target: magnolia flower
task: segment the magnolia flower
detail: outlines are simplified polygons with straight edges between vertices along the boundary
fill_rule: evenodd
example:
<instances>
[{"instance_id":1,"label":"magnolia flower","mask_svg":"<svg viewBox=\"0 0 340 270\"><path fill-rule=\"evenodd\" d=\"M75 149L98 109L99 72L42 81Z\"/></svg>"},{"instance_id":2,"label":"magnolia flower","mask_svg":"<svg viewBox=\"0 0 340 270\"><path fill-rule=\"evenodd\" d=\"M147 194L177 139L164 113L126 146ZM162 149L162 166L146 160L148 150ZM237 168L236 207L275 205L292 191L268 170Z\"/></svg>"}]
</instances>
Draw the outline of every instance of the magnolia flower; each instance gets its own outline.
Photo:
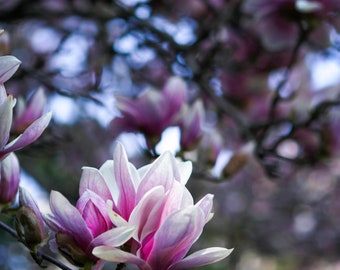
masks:
<instances>
[{"instance_id":1,"label":"magnolia flower","mask_svg":"<svg viewBox=\"0 0 340 270\"><path fill-rule=\"evenodd\" d=\"M197 203L193 205L193 198L185 186L191 173L192 167L191 162L179 162L167 151L151 164L137 170L133 165L129 163L124 148L118 143L114 152L114 160L106 162L99 170L92 169L92 182L88 176L86 186L94 192L99 192L107 198L110 191L113 201L108 200L108 209L112 223L116 226L134 226L136 230L133 235L133 239L124 245L124 251L111 245L104 244L93 249L93 253L96 257L110 261L124 263L134 263L141 269L146 270L156 269L160 270L173 269L184 269L209 264L222 259L229 255L231 250L216 247L202 250L192 254L184 258L191 246L198 238L202 231L205 224L212 216L212 201L213 197L210 193Z\"/></svg>"},{"instance_id":2,"label":"magnolia flower","mask_svg":"<svg viewBox=\"0 0 340 270\"><path fill-rule=\"evenodd\" d=\"M11 204L14 200L19 186L20 174L20 168L18 160L14 153L11 153L5 158L1 161L0 162L1 171L0 178L0 204Z\"/></svg>"},{"instance_id":3,"label":"magnolia flower","mask_svg":"<svg viewBox=\"0 0 340 270\"><path fill-rule=\"evenodd\" d=\"M43 112L46 101L46 97L42 88L39 88L31 97L27 104L23 99L19 97L15 108L15 112L13 124L12 126L12 130L18 133L22 132L32 123L37 119L43 115Z\"/></svg>"},{"instance_id":4,"label":"magnolia flower","mask_svg":"<svg viewBox=\"0 0 340 270\"><path fill-rule=\"evenodd\" d=\"M50 205L52 213L44 216L44 219L47 224L56 234L55 244L57 245L59 251L72 263L76 265L82 266L86 264L95 264L98 259L92 255L92 251L95 246L102 245L107 245L120 246L130 239L135 228L124 226L117 228L112 228L113 226L106 210L106 202L97 194L87 189L83 189L84 186L81 185L80 192L80 197L75 208L63 195L56 191L52 191L50 197ZM96 266L98 270L103 266L101 261Z\"/></svg>"},{"instance_id":5,"label":"magnolia flower","mask_svg":"<svg viewBox=\"0 0 340 270\"><path fill-rule=\"evenodd\" d=\"M7 95L6 91L2 83L9 79L13 74L17 68L20 62L15 57L9 56L0 57L0 121L1 125L0 130L0 161L9 154L9 153L22 148L35 141L42 133L47 126L51 118L51 113L44 114L44 115L37 119L26 128L21 135L9 143L8 142L10 135L10 131L12 124L13 112L13 108L16 102L16 101L11 95Z\"/></svg>"},{"instance_id":6,"label":"magnolia flower","mask_svg":"<svg viewBox=\"0 0 340 270\"><path fill-rule=\"evenodd\" d=\"M110 125L114 136L116 136L121 132L141 132L153 140L158 141L162 133L166 128L175 124L181 108L184 103L187 89L184 81L178 77L171 77L161 91L150 89L144 92L136 99L120 96L115 97L117 101L116 105L122 114L122 118L117 118L113 119Z\"/></svg>"}]
</instances>

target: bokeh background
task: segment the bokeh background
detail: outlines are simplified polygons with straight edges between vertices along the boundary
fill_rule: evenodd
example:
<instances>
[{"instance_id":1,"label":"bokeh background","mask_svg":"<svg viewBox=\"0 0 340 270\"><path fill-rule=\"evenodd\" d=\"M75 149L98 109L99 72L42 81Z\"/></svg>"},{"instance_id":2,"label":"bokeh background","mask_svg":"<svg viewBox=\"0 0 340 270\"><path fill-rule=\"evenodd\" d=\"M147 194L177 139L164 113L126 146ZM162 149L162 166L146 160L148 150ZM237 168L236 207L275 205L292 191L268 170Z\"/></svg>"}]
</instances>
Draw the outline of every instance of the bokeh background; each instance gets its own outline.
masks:
<instances>
[{"instance_id":1,"label":"bokeh background","mask_svg":"<svg viewBox=\"0 0 340 270\"><path fill-rule=\"evenodd\" d=\"M54 112L52 122L39 140L29 147L17 152L22 169L22 185L30 189L38 200L42 211L48 211L48 195L50 190L59 190L72 202L76 202L82 166L99 167L106 159L111 159L114 143L119 139L127 148L129 159L138 167L150 162L162 152L169 150L181 158L193 160L194 170L188 186L197 201L206 193L214 193L214 217L193 249L209 246L223 246L234 249L233 253L223 261L202 269L225 270L340 270L340 147L339 143L340 123L340 0L185 0L123 0L119 1L63 0L1 0L0 5L0 27L6 31L0 38L0 55L15 55L22 63L14 77L6 83L6 90L16 97L27 101L41 87L46 95L45 110ZM117 96L136 98L150 88L161 92L168 79L173 76L181 77L187 84L185 102L189 109L181 115L179 122L168 124L156 137L141 127L133 132L115 123L125 115L117 108ZM4 232L0 232L0 269L39 269L23 246ZM190 147L182 142L185 130L184 123L197 99L203 104L204 114L198 121L197 136ZM108 265L106 269L115 269L115 265Z\"/></svg>"}]
</instances>

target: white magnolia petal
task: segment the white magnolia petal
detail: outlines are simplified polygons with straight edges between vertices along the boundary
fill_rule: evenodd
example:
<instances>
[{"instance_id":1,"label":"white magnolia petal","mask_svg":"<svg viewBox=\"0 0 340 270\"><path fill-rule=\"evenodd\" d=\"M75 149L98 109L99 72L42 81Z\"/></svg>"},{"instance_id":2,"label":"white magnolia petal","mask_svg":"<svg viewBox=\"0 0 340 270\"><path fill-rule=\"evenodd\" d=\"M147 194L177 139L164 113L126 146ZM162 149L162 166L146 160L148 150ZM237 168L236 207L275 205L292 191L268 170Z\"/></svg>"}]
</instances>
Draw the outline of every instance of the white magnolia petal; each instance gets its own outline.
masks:
<instances>
[{"instance_id":1,"label":"white magnolia petal","mask_svg":"<svg viewBox=\"0 0 340 270\"><path fill-rule=\"evenodd\" d=\"M103 233L91 241L91 246L96 246L105 245L114 247L118 247L122 245L127 242L131 238L137 228L130 226L125 226L121 227L117 227Z\"/></svg>"},{"instance_id":2,"label":"white magnolia petal","mask_svg":"<svg viewBox=\"0 0 340 270\"><path fill-rule=\"evenodd\" d=\"M213 247L201 250L200 250L188 256L182 260L172 265L168 270L172 270L191 269L191 268L210 264L214 263L223 259L230 255L230 254L233 250L234 249L229 249L218 247Z\"/></svg>"},{"instance_id":3,"label":"white magnolia petal","mask_svg":"<svg viewBox=\"0 0 340 270\"><path fill-rule=\"evenodd\" d=\"M143 260L132 254L121 250L117 248L106 246L98 246L93 249L92 254L97 257L107 261L115 262L120 263L130 263L138 265L140 270L152 270L150 266Z\"/></svg>"}]
</instances>

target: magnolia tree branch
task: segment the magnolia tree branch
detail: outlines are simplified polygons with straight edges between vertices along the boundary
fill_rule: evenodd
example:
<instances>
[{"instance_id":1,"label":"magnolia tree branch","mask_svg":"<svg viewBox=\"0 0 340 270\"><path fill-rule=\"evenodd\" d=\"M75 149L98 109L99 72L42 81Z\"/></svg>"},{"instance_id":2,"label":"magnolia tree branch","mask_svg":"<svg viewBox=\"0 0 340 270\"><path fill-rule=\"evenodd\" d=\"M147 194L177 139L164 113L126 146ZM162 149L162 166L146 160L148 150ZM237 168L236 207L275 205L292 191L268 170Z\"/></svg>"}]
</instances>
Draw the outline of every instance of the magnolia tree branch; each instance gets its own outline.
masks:
<instances>
[{"instance_id":1,"label":"magnolia tree branch","mask_svg":"<svg viewBox=\"0 0 340 270\"><path fill-rule=\"evenodd\" d=\"M68 267L58 260L53 257L46 254L38 250L36 254L31 254L34 259L42 259L47 261L55 265L61 269L66 270L72 270L72 269ZM16 231L12 228L6 224L4 222L0 221L0 228L7 232L19 241L18 235Z\"/></svg>"}]
</instances>

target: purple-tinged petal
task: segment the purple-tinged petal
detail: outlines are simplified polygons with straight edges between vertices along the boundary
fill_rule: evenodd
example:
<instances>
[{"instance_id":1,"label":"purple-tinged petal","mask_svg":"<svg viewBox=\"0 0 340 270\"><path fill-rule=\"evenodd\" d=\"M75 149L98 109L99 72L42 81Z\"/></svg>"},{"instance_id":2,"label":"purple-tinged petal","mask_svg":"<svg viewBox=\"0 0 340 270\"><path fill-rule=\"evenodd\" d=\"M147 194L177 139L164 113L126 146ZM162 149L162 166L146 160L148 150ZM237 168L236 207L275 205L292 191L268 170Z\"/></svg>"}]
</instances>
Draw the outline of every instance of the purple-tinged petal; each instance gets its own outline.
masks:
<instances>
[{"instance_id":1,"label":"purple-tinged petal","mask_svg":"<svg viewBox=\"0 0 340 270\"><path fill-rule=\"evenodd\" d=\"M135 201L136 193L134 185L134 181L130 172L128 159L125 151L122 145L119 142L116 146L114 153L114 172L116 181L120 192L119 195L118 202L117 206L120 212L120 215L127 220L129 217L135 205Z\"/></svg>"},{"instance_id":2,"label":"purple-tinged petal","mask_svg":"<svg viewBox=\"0 0 340 270\"><path fill-rule=\"evenodd\" d=\"M191 150L195 147L202 137L203 134L202 127L204 119L204 109L201 100L197 100L192 107L185 107L182 117L181 116L182 120L180 125L181 131L181 137L180 141L181 143L181 147L186 150Z\"/></svg>"},{"instance_id":3,"label":"purple-tinged petal","mask_svg":"<svg viewBox=\"0 0 340 270\"><path fill-rule=\"evenodd\" d=\"M47 225L50 229L56 232L61 231L67 231L67 230L60 222L56 220L55 216L52 214L44 214L42 215L43 219Z\"/></svg>"},{"instance_id":4,"label":"purple-tinged petal","mask_svg":"<svg viewBox=\"0 0 340 270\"><path fill-rule=\"evenodd\" d=\"M7 96L8 96L5 88L3 84L0 84L0 105L6 100Z\"/></svg>"},{"instance_id":5,"label":"purple-tinged petal","mask_svg":"<svg viewBox=\"0 0 340 270\"><path fill-rule=\"evenodd\" d=\"M7 157L0 161L0 203L6 204L8 203L12 203L15 199L16 194L19 186L20 176L20 167L19 162L15 154L14 153L10 153Z\"/></svg>"},{"instance_id":6,"label":"purple-tinged petal","mask_svg":"<svg viewBox=\"0 0 340 270\"><path fill-rule=\"evenodd\" d=\"M203 212L204 213L206 222L207 222L212 218L213 214L211 213L213 205L213 197L215 197L211 194L207 194L207 195L203 197L200 201L196 203L196 206L200 208Z\"/></svg>"},{"instance_id":7,"label":"purple-tinged petal","mask_svg":"<svg viewBox=\"0 0 340 270\"><path fill-rule=\"evenodd\" d=\"M22 62L15 57L11 55L6 55L8 56L1 56L0 59L0 82L1 84L7 81L16 71L21 63Z\"/></svg>"},{"instance_id":8,"label":"purple-tinged petal","mask_svg":"<svg viewBox=\"0 0 340 270\"><path fill-rule=\"evenodd\" d=\"M140 240L150 233L156 230L159 224L163 209L163 203L165 198L164 189L162 186L157 186L145 194L136 206L131 214L129 221L129 224L136 226L138 229L133 237L137 240Z\"/></svg>"},{"instance_id":9,"label":"purple-tinged petal","mask_svg":"<svg viewBox=\"0 0 340 270\"><path fill-rule=\"evenodd\" d=\"M178 112L185 101L187 89L185 82L179 77L171 77L167 82L163 89L164 100L167 102L169 110L168 113L169 115L173 115Z\"/></svg>"},{"instance_id":10,"label":"purple-tinged petal","mask_svg":"<svg viewBox=\"0 0 340 270\"><path fill-rule=\"evenodd\" d=\"M14 129L17 130L22 130L22 131L34 121L40 117L42 116L44 107L46 102L46 97L42 88L39 88L34 94L28 102L27 107L25 101L22 99L18 99L18 101L15 112Z\"/></svg>"},{"instance_id":11,"label":"purple-tinged petal","mask_svg":"<svg viewBox=\"0 0 340 270\"><path fill-rule=\"evenodd\" d=\"M86 190L81 196L77 202L76 207L81 214L91 232L93 237L96 237L102 233L112 228L112 224L106 208L106 202L99 196L95 193L90 190Z\"/></svg>"},{"instance_id":12,"label":"purple-tinged petal","mask_svg":"<svg viewBox=\"0 0 340 270\"><path fill-rule=\"evenodd\" d=\"M130 263L134 264L138 266L140 270L152 270L152 269L145 261L134 255L130 253L121 250L117 248L106 246L98 246L100 247L95 247L92 252L93 255L104 260L113 262L122 263Z\"/></svg>"},{"instance_id":13,"label":"purple-tinged petal","mask_svg":"<svg viewBox=\"0 0 340 270\"><path fill-rule=\"evenodd\" d=\"M50 195L50 204L51 210L53 214L56 219L66 230L66 232L73 236L75 240L81 247L85 249L92 240L93 238L90 231L87 226L87 225L79 212L76 207L70 204L68 200L60 193L56 191L52 191Z\"/></svg>"},{"instance_id":14,"label":"purple-tinged petal","mask_svg":"<svg viewBox=\"0 0 340 270\"><path fill-rule=\"evenodd\" d=\"M10 152L20 149L24 147L38 139L49 123L51 118L51 112L49 112L33 122L22 134L13 141L7 145L6 144L5 150L7 153Z\"/></svg>"},{"instance_id":15,"label":"purple-tinged petal","mask_svg":"<svg viewBox=\"0 0 340 270\"><path fill-rule=\"evenodd\" d=\"M153 269L167 269L169 266L182 259L201 233L205 222L203 213L201 209L195 206L191 206L173 213L165 220L154 236L154 241L152 249L149 253L148 262Z\"/></svg>"},{"instance_id":16,"label":"purple-tinged petal","mask_svg":"<svg viewBox=\"0 0 340 270\"><path fill-rule=\"evenodd\" d=\"M114 247L118 247L124 244L129 240L130 240L135 232L136 228L132 226L122 226L124 227L120 227L114 228L103 233L94 239L93 239L91 243L90 242L91 247L101 246L102 245Z\"/></svg>"},{"instance_id":17,"label":"purple-tinged petal","mask_svg":"<svg viewBox=\"0 0 340 270\"><path fill-rule=\"evenodd\" d=\"M0 159L4 158L5 153L1 153L9 138L9 135L12 123L13 111L13 106L15 101L14 101L12 96L8 96L2 104L0 104L0 121L1 125L0 132Z\"/></svg>"},{"instance_id":18,"label":"purple-tinged petal","mask_svg":"<svg viewBox=\"0 0 340 270\"><path fill-rule=\"evenodd\" d=\"M174 180L173 166L173 158L174 158L170 152L166 152L155 160L144 175L138 188L137 193L137 202L141 199L146 192L156 186L163 186L166 191L170 189Z\"/></svg>"},{"instance_id":19,"label":"purple-tinged petal","mask_svg":"<svg viewBox=\"0 0 340 270\"><path fill-rule=\"evenodd\" d=\"M182 260L172 265L168 270L176 270L189 269L214 263L223 259L230 255L233 250L234 249L229 249L217 247L211 247L213 248L209 248L201 250L200 250L188 256Z\"/></svg>"},{"instance_id":20,"label":"purple-tinged petal","mask_svg":"<svg viewBox=\"0 0 340 270\"><path fill-rule=\"evenodd\" d=\"M172 186L168 192L167 191L166 199L161 218L161 223L172 213L176 211L181 209L183 196L189 194L185 193L186 187L176 181L174 181ZM193 204L193 200L191 200L191 207Z\"/></svg>"},{"instance_id":21,"label":"purple-tinged petal","mask_svg":"<svg viewBox=\"0 0 340 270\"><path fill-rule=\"evenodd\" d=\"M100 171L94 168L88 167L84 167L81 169L83 169L80 181L79 188L79 195L81 196L86 190L90 190L99 195L104 201L108 200L112 200L112 197L109 189L103 176L100 172Z\"/></svg>"}]
</instances>

